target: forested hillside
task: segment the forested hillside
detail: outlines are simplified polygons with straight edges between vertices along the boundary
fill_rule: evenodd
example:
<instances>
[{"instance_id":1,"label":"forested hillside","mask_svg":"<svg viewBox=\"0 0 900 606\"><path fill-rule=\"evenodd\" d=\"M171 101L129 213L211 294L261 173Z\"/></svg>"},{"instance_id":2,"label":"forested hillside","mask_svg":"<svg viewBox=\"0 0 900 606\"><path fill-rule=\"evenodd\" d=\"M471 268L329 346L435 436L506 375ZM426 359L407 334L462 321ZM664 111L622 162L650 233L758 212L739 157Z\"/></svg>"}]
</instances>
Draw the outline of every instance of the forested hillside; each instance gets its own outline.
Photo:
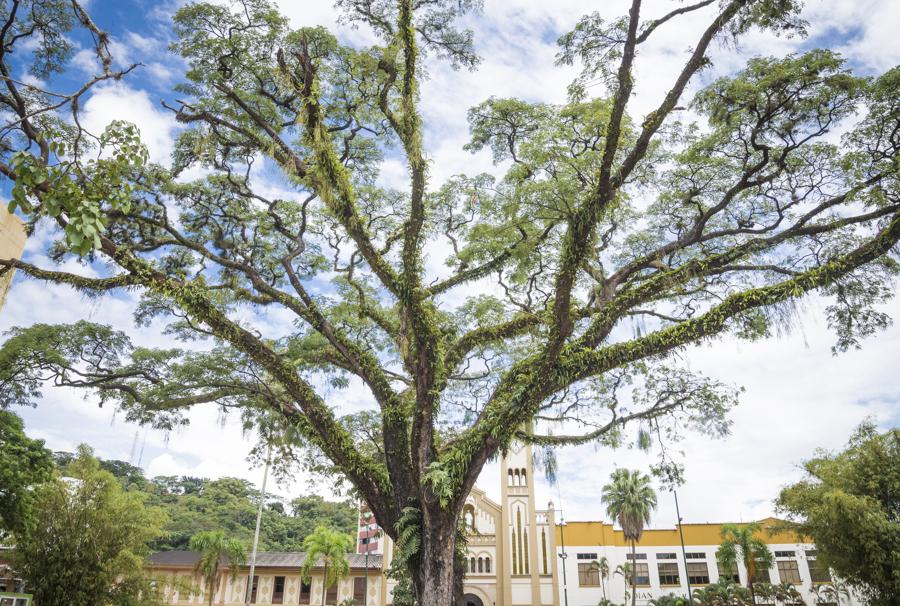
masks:
<instances>
[{"instance_id":1,"label":"forested hillside","mask_svg":"<svg viewBox=\"0 0 900 606\"><path fill-rule=\"evenodd\" d=\"M245 541L249 548L253 536L259 491L246 480L234 478L211 479L182 476L162 476L146 479L141 469L126 462L115 460L101 460L101 466L115 475L128 491L138 491L147 495L147 504L164 508L168 516L167 535L151 544L155 550L186 549L191 536L200 530L222 530L229 536ZM288 551L301 551L303 539L319 525L328 525L347 533L355 534L357 517L356 509L351 502L329 502L317 495L299 496L289 500L268 495L262 520L259 550ZM63 476L74 455L70 453L58 452L53 456Z\"/></svg>"}]
</instances>

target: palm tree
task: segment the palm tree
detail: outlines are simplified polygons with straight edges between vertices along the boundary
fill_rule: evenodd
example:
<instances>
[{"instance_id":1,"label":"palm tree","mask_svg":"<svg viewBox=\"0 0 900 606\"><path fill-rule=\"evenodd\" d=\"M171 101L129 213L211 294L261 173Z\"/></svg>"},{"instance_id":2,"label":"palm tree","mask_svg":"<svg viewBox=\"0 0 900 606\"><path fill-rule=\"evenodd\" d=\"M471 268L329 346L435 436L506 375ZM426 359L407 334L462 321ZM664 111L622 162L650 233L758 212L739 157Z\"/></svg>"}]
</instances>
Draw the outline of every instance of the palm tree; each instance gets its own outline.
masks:
<instances>
[{"instance_id":1,"label":"palm tree","mask_svg":"<svg viewBox=\"0 0 900 606\"><path fill-rule=\"evenodd\" d=\"M349 575L350 567L347 555L354 545L354 538L330 527L320 526L303 540L305 558L301 571L302 576L305 582L310 582L312 569L321 562L324 567L322 605L325 606L327 597L327 590L341 579Z\"/></svg>"},{"instance_id":2,"label":"palm tree","mask_svg":"<svg viewBox=\"0 0 900 606\"><path fill-rule=\"evenodd\" d=\"M613 576L620 575L622 576L625 587L624 599L627 604L629 598L628 585L628 581L632 576L633 565L627 562L626 563L617 565L617 566L613 573Z\"/></svg>"},{"instance_id":3,"label":"palm tree","mask_svg":"<svg viewBox=\"0 0 900 606\"><path fill-rule=\"evenodd\" d=\"M710 584L703 588L697 589L693 591L694 606L741 606L750 604L749 592L743 587L725 578L721 578L715 583Z\"/></svg>"},{"instance_id":4,"label":"palm tree","mask_svg":"<svg viewBox=\"0 0 900 606\"><path fill-rule=\"evenodd\" d=\"M668 594L654 599L649 600L649 606L688 606L687 598L682 596L678 596L673 593Z\"/></svg>"},{"instance_id":5,"label":"palm tree","mask_svg":"<svg viewBox=\"0 0 900 606\"><path fill-rule=\"evenodd\" d=\"M189 542L189 549L199 552L199 558L195 570L201 577L208 595L208 605L212 606L215 594L221 581L222 565L223 560L227 561L231 574L232 582L236 579L239 567L246 561L246 550L244 545L236 539L226 537L222 531L202 531L192 536Z\"/></svg>"},{"instance_id":6,"label":"palm tree","mask_svg":"<svg viewBox=\"0 0 900 606\"><path fill-rule=\"evenodd\" d=\"M717 559L722 568L736 570L738 561L742 561L747 571L747 586L750 592L751 603L755 603L755 595L753 583L760 565L767 569L772 566L774 558L768 547L762 539L756 536L762 528L758 522L754 522L743 525L727 524L722 526L720 534L722 542L716 553Z\"/></svg>"},{"instance_id":7,"label":"palm tree","mask_svg":"<svg viewBox=\"0 0 900 606\"><path fill-rule=\"evenodd\" d=\"M601 586L603 594L603 599L606 600L607 598L605 590L605 582L608 578L610 572L608 558L604 556L593 562L593 566L598 569L601 580Z\"/></svg>"},{"instance_id":8,"label":"palm tree","mask_svg":"<svg viewBox=\"0 0 900 606\"><path fill-rule=\"evenodd\" d=\"M775 600L787 604L805 604L802 594L798 591L795 585L789 582L783 582L772 586L773 596Z\"/></svg>"},{"instance_id":9,"label":"palm tree","mask_svg":"<svg viewBox=\"0 0 900 606\"><path fill-rule=\"evenodd\" d=\"M641 537L645 524L649 524L651 512L656 508L657 502L656 494L650 485L650 478L636 470L617 469L612 473L610 482L602 488L601 502L606 505L607 514L619 523L626 539L631 541L632 551L632 562L635 563L636 551L636 543ZM635 578L636 565L631 569L632 601L632 606L636 604Z\"/></svg>"},{"instance_id":10,"label":"palm tree","mask_svg":"<svg viewBox=\"0 0 900 606\"><path fill-rule=\"evenodd\" d=\"M834 583L814 585L812 591L814 598L816 604L822 604L833 603L841 605L841 596L846 598L849 603L850 599L850 592L846 585L837 581L832 582Z\"/></svg>"}]
</instances>

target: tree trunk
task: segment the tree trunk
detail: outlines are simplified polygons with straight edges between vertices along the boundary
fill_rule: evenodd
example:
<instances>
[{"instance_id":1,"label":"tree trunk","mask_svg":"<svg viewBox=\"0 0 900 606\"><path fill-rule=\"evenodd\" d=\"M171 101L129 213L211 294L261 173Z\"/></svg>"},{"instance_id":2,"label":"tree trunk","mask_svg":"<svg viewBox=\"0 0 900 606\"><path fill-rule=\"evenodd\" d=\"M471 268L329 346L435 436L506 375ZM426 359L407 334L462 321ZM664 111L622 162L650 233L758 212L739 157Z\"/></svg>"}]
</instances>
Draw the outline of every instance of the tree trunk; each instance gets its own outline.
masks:
<instances>
[{"instance_id":1,"label":"tree trunk","mask_svg":"<svg viewBox=\"0 0 900 606\"><path fill-rule=\"evenodd\" d=\"M326 606L327 594L328 586L326 585L327 581L327 560L324 565L323 576L323 595L322 606Z\"/></svg>"},{"instance_id":2,"label":"tree trunk","mask_svg":"<svg viewBox=\"0 0 900 606\"><path fill-rule=\"evenodd\" d=\"M414 564L415 570L411 570L413 585L419 606L455 606L456 588L457 588L455 570L456 520L448 513L438 510L424 513L421 529L421 542L419 556Z\"/></svg>"},{"instance_id":3,"label":"tree trunk","mask_svg":"<svg viewBox=\"0 0 900 606\"><path fill-rule=\"evenodd\" d=\"M217 563L215 568L214 573L208 584L207 589L209 593L208 600L208 606L212 606L213 605L216 581L219 573L218 569L218 565Z\"/></svg>"},{"instance_id":4,"label":"tree trunk","mask_svg":"<svg viewBox=\"0 0 900 606\"><path fill-rule=\"evenodd\" d=\"M631 576L632 606L635 606L636 602L636 566L637 562L636 557L636 541L632 538L632 565Z\"/></svg>"}]
</instances>

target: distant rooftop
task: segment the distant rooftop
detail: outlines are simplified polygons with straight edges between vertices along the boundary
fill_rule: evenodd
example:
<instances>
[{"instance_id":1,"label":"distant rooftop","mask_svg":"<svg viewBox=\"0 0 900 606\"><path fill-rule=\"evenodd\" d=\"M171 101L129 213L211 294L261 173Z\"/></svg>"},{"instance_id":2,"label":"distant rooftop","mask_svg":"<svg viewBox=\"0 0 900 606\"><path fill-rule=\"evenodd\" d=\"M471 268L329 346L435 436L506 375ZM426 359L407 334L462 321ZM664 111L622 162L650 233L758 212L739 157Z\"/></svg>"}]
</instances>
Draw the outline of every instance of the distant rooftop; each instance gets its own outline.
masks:
<instances>
[{"instance_id":1,"label":"distant rooftop","mask_svg":"<svg viewBox=\"0 0 900 606\"><path fill-rule=\"evenodd\" d=\"M302 567L306 560L306 554L302 552L257 552L256 566L260 568L289 568L296 569ZM154 553L149 558L148 564L152 567L194 567L199 559L199 552L183 550L175 550ZM348 553L347 558L352 569L363 569L367 566L365 554ZM368 568L374 570L380 569L382 565L382 555L368 555ZM244 567L250 566L248 562Z\"/></svg>"}]
</instances>

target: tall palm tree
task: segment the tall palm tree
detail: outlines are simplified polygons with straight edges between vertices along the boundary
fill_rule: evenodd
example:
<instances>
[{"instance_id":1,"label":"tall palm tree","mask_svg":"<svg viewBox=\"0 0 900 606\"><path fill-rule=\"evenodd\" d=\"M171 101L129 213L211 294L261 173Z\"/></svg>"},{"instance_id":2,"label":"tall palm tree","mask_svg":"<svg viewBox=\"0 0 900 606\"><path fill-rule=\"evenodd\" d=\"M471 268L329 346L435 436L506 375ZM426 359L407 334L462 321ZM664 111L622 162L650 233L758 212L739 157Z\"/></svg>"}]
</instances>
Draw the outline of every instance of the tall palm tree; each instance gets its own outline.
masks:
<instances>
[{"instance_id":1,"label":"tall palm tree","mask_svg":"<svg viewBox=\"0 0 900 606\"><path fill-rule=\"evenodd\" d=\"M656 508L657 502L656 494L650 485L650 477L636 470L617 469L612 473L610 482L602 488L601 502L606 506L608 516L619 522L626 539L631 541L632 551L632 562L635 563L636 543L641 537L645 524L649 524L651 513ZM636 604L635 576L636 566L632 566L631 574L632 596L632 606Z\"/></svg>"},{"instance_id":2,"label":"tall palm tree","mask_svg":"<svg viewBox=\"0 0 900 606\"><path fill-rule=\"evenodd\" d=\"M772 566L774 559L773 555L764 541L757 536L761 530L761 526L757 521L743 525L727 524L722 526L720 534L722 542L716 553L717 560L723 568L737 570L737 561L742 561L747 571L747 586L750 592L751 603L755 603L755 594L753 584L760 565L767 569Z\"/></svg>"},{"instance_id":3,"label":"tall palm tree","mask_svg":"<svg viewBox=\"0 0 900 606\"><path fill-rule=\"evenodd\" d=\"M312 569L319 563L324 567L322 605L325 606L327 597L327 590L341 579L349 576L350 568L347 553L351 551L355 541L351 536L329 527L320 526L303 540L305 558L301 571L304 581L310 582Z\"/></svg>"},{"instance_id":4,"label":"tall palm tree","mask_svg":"<svg viewBox=\"0 0 900 606\"><path fill-rule=\"evenodd\" d=\"M195 569L202 579L208 595L208 605L212 606L215 594L221 581L223 559L227 562L232 581L236 579L239 567L246 561L246 550L244 545L236 539L226 537L222 531L201 531L192 536L189 542L189 549L199 552L200 556Z\"/></svg>"},{"instance_id":5,"label":"tall palm tree","mask_svg":"<svg viewBox=\"0 0 900 606\"><path fill-rule=\"evenodd\" d=\"M607 598L605 590L605 583L609 576L610 573L608 557L603 556L593 562L593 566L598 569L601 580L601 586L603 594L603 599L606 600Z\"/></svg>"}]
</instances>

